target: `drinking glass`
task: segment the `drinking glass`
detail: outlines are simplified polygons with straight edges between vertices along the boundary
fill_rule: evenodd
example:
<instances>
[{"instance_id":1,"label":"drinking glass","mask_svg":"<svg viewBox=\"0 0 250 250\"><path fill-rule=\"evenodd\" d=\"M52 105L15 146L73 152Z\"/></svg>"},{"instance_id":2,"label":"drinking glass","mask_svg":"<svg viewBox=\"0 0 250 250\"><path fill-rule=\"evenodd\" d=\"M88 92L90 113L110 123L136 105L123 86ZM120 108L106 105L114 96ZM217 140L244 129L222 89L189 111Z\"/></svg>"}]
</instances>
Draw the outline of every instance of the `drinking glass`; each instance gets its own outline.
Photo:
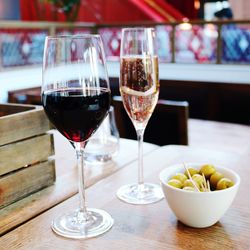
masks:
<instances>
[{"instance_id":1,"label":"drinking glass","mask_svg":"<svg viewBox=\"0 0 250 250\"><path fill-rule=\"evenodd\" d=\"M120 91L122 98L124 107L134 126L137 134L138 142L138 183L131 184L123 186L118 190L117 195L120 199L128 203L135 204L148 204L156 202L163 198L163 194L159 185L148 183L144 183L143 172L143 139L144 131L158 101L159 89L158 66L158 60L155 43L155 32L153 28L126 28L122 30L122 34L120 56Z\"/></svg>"},{"instance_id":2,"label":"drinking glass","mask_svg":"<svg viewBox=\"0 0 250 250\"><path fill-rule=\"evenodd\" d=\"M101 124L108 113L110 105L111 97L102 42L99 35L79 35L75 36L63 36L47 37L45 42L43 68L42 103L46 114L51 122L62 135L66 137L75 149L77 158L78 172L79 204L79 208L74 211L70 211L55 218L52 223L52 229L59 235L70 238L87 238L96 236L105 232L111 228L113 224L113 219L108 213L100 209L86 208L85 202L84 171L84 158L83 153L88 140Z\"/></svg>"},{"instance_id":3,"label":"drinking glass","mask_svg":"<svg viewBox=\"0 0 250 250\"><path fill-rule=\"evenodd\" d=\"M96 133L90 139L85 149L84 156L85 163L89 164L90 165L103 165L107 164L111 162L113 157L116 155L119 149L119 134L118 130L116 126L114 108L115 107L111 106L107 116L100 127L98 129Z\"/></svg>"}]
</instances>

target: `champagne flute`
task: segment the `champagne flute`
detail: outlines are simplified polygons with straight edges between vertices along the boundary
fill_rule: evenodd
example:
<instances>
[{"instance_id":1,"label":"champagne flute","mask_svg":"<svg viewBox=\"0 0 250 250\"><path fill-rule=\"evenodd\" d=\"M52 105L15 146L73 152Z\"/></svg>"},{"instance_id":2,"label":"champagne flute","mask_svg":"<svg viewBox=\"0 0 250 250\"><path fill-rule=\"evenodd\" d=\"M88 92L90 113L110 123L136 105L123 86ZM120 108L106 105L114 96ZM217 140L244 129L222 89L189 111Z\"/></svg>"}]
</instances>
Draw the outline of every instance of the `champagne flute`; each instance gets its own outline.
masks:
<instances>
[{"instance_id":1,"label":"champagne flute","mask_svg":"<svg viewBox=\"0 0 250 250\"><path fill-rule=\"evenodd\" d=\"M120 58L120 91L122 98L124 107L134 126L137 134L138 142L138 183L125 185L120 188L117 193L118 198L128 203L135 204L148 204L156 202L163 198L163 194L159 185L148 183L144 183L143 172L143 139L144 131L158 101L159 89L158 66L158 58L156 53L155 40L155 32L153 28L126 28L122 30L122 34Z\"/></svg>"},{"instance_id":2,"label":"champagne flute","mask_svg":"<svg viewBox=\"0 0 250 250\"><path fill-rule=\"evenodd\" d=\"M52 223L52 227L53 231L62 236L70 238L87 238L97 236L105 232L111 228L113 224L113 219L108 213L100 209L86 208L85 201L84 174L84 157L83 152L88 140L97 129L105 118L109 110L111 98L110 90L102 41L99 35L87 35L47 37L45 42L43 68L42 103L46 114L51 122L62 135L66 137L75 149L77 158L78 171L79 207L77 210L67 212L54 219Z\"/></svg>"}]
</instances>

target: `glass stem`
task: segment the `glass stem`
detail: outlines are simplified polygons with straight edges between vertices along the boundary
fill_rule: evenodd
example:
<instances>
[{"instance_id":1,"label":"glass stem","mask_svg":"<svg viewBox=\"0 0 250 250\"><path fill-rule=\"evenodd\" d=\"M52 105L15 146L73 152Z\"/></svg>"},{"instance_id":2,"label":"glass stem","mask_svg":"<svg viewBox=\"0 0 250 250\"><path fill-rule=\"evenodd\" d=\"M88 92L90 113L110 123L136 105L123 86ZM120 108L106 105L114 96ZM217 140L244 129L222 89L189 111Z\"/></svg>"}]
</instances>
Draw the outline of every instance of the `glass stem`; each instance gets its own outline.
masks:
<instances>
[{"instance_id":1,"label":"glass stem","mask_svg":"<svg viewBox=\"0 0 250 250\"><path fill-rule=\"evenodd\" d=\"M144 129L140 129L135 132L137 132L138 146L138 183L139 187L142 187L144 183L143 170L143 143Z\"/></svg>"},{"instance_id":2,"label":"glass stem","mask_svg":"<svg viewBox=\"0 0 250 250\"><path fill-rule=\"evenodd\" d=\"M79 201L79 210L77 215L77 219L79 223L83 223L87 221L88 219L88 215L86 207L85 188L84 168L84 156L83 158L84 148L85 144L80 143L76 143L75 146L77 159L78 175L78 183Z\"/></svg>"}]
</instances>

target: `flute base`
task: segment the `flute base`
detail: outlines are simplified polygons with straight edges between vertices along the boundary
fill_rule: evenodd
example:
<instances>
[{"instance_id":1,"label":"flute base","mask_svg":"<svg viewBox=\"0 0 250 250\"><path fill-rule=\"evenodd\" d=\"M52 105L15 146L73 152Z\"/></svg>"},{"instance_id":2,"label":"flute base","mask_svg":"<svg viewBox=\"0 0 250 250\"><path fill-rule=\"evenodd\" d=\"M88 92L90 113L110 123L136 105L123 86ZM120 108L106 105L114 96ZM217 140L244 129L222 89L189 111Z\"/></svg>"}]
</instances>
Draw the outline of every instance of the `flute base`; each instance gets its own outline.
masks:
<instances>
[{"instance_id":1,"label":"flute base","mask_svg":"<svg viewBox=\"0 0 250 250\"><path fill-rule=\"evenodd\" d=\"M114 221L112 217L106 212L102 210L98 209L88 208L87 211L87 218L77 211L73 211L70 213L61 215L52 222L52 229L55 233L59 235L67 238L80 239L85 239L98 236L108 231L113 225Z\"/></svg>"},{"instance_id":2,"label":"flute base","mask_svg":"<svg viewBox=\"0 0 250 250\"><path fill-rule=\"evenodd\" d=\"M164 195L160 186L156 184L146 183L142 184L131 184L123 186L117 191L117 197L121 200L125 202L130 204L141 205L154 203L159 201L163 199Z\"/></svg>"}]
</instances>

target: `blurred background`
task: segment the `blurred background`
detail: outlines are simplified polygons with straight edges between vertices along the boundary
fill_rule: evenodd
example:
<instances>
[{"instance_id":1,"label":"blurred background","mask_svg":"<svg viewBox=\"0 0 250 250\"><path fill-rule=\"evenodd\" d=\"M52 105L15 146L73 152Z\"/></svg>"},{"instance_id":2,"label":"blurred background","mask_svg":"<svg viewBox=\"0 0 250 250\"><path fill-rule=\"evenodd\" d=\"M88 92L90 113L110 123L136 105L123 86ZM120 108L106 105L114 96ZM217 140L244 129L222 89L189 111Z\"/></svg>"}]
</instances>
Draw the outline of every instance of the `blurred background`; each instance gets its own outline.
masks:
<instances>
[{"instance_id":1,"label":"blurred background","mask_svg":"<svg viewBox=\"0 0 250 250\"><path fill-rule=\"evenodd\" d=\"M158 43L158 53L160 61L160 68L161 90L160 98L178 101L188 101L190 109L190 118L207 119L248 124L250 124L250 115L249 111L250 101L250 72L249 68L250 60L250 0L142 0L19 0L0 0L0 102L13 101L27 103L28 97L27 91L11 99L16 91L41 86L41 69L44 39L47 35L64 34L99 33L102 37L108 62L108 69L111 80L112 93L118 96L120 39L122 27L133 26L152 26L156 28Z\"/></svg>"},{"instance_id":2,"label":"blurred background","mask_svg":"<svg viewBox=\"0 0 250 250\"><path fill-rule=\"evenodd\" d=\"M143 24L155 23L158 35L159 56L162 62L195 63L226 63L249 64L250 60L249 46L250 42L250 29L249 16L250 0L234 0L227 1L205 0L126 0L122 1L116 0L38 0L32 1L26 0L0 0L0 20L16 20L11 25L0 23L1 47L1 68L42 63L43 44L45 36L49 34L74 33L86 33L97 32L101 34L104 41L106 53L109 60L116 60L119 55L120 27L130 24ZM222 23L229 20L233 23Z\"/></svg>"}]
</instances>

